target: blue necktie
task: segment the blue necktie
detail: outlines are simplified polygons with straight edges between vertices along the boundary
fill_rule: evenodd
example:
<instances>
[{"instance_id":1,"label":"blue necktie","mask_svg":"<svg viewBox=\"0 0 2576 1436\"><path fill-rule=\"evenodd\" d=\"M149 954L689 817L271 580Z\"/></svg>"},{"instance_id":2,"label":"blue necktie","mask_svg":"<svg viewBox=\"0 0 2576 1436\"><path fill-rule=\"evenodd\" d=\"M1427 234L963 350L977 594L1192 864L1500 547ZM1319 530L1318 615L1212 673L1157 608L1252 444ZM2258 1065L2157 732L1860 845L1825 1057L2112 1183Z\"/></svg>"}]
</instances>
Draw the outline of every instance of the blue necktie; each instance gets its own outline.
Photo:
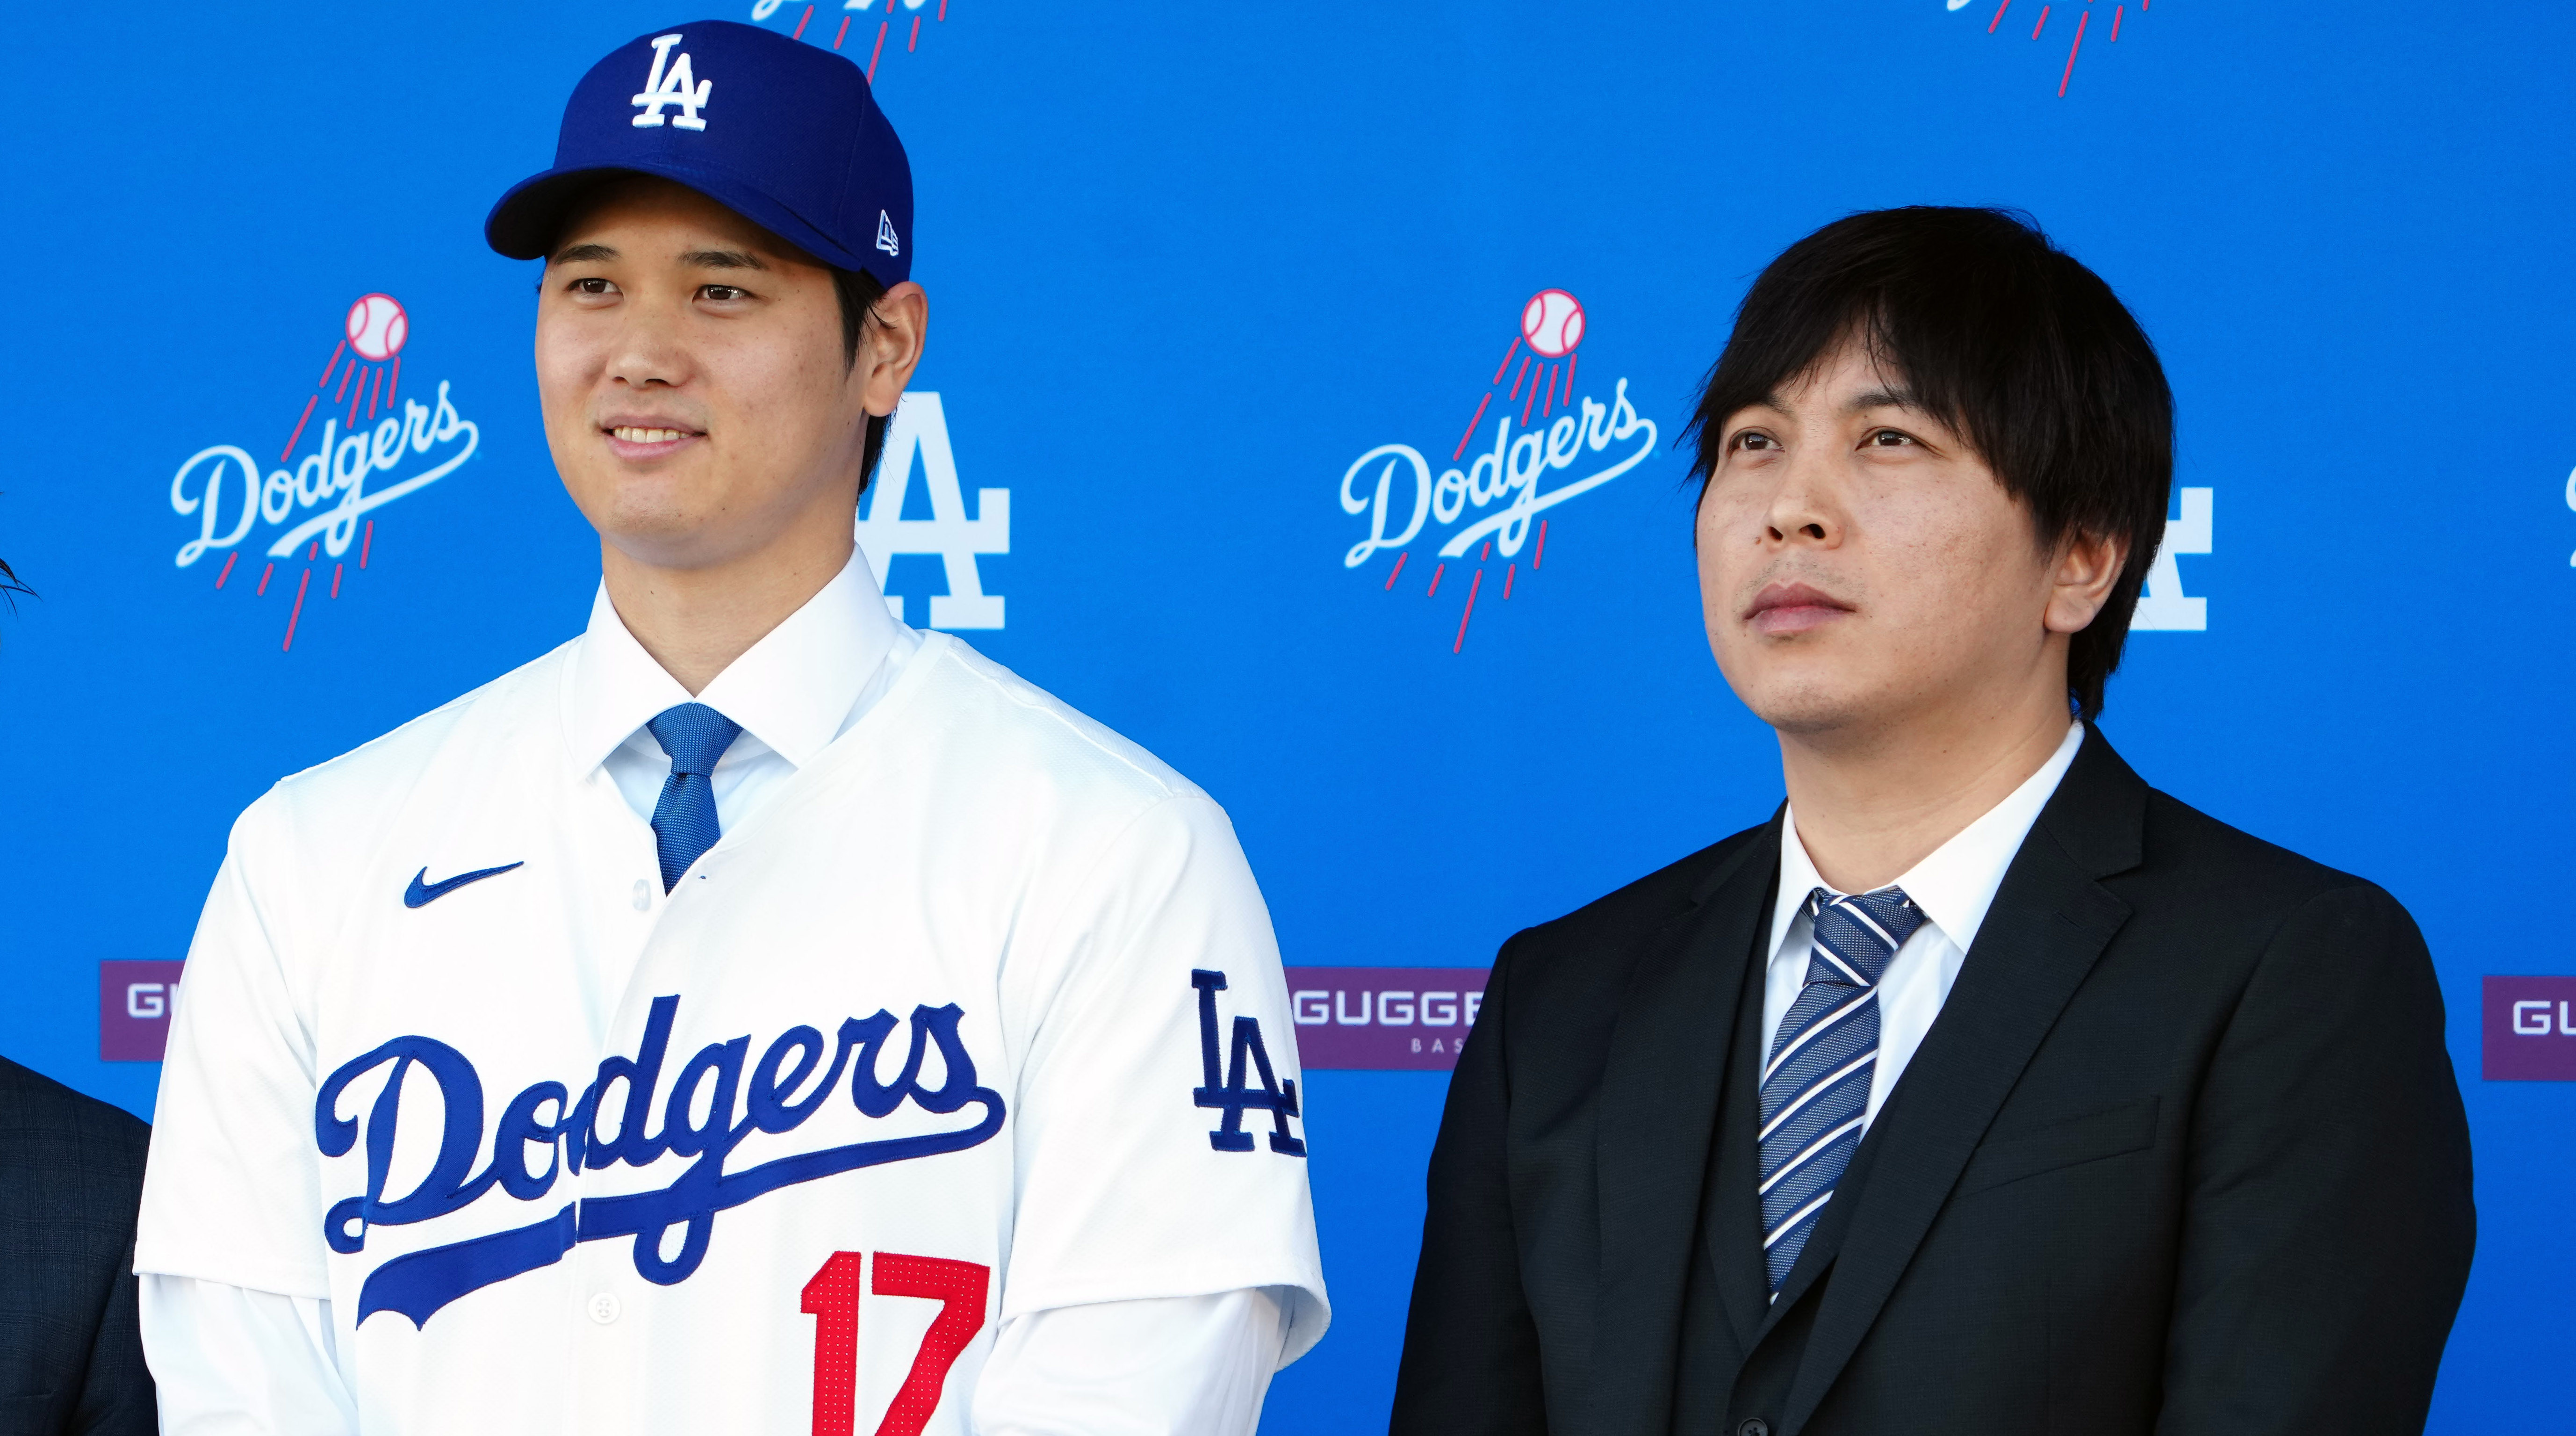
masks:
<instances>
[{"instance_id":1,"label":"blue necktie","mask_svg":"<svg viewBox=\"0 0 2576 1436\"><path fill-rule=\"evenodd\" d=\"M1769 1287L1775 1295L1802 1251L1860 1141L1881 1031L1877 986L1894 954L1925 919L1903 891L1892 887L1854 897L1818 887L1807 898L1814 935L1806 982L1782 1022L1760 1084L1760 1192Z\"/></svg>"},{"instance_id":2,"label":"blue necktie","mask_svg":"<svg viewBox=\"0 0 2576 1436\"><path fill-rule=\"evenodd\" d=\"M660 793L652 819L664 889L668 893L692 865L722 834L711 786L711 774L721 756L743 730L711 707L693 702L671 707L645 725L672 761L672 770Z\"/></svg>"}]
</instances>

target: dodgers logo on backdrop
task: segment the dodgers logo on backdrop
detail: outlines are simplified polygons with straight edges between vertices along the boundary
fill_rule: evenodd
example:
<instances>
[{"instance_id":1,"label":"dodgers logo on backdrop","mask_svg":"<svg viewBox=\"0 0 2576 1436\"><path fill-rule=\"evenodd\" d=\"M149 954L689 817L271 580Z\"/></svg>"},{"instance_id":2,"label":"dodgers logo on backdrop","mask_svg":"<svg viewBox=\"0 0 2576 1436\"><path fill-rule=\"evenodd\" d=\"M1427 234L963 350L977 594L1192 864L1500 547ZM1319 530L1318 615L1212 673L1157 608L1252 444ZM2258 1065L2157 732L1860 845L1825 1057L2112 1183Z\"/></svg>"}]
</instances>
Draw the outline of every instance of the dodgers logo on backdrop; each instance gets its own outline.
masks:
<instances>
[{"instance_id":1,"label":"dodgers logo on backdrop","mask_svg":"<svg viewBox=\"0 0 2576 1436\"><path fill-rule=\"evenodd\" d=\"M1461 651L1492 559L1501 557L1500 598L1508 602L1530 584L1521 576L1523 552L1531 579L1543 568L1549 521L1541 515L1627 473L1654 452L1657 426L1638 413L1628 395L1628 378L1616 379L1607 402L1577 391L1577 372L1588 316L1572 294L1552 287L1531 297L1522 308L1520 325L1444 468L1435 479L1430 461L1409 443L1386 443L1364 452L1344 470L1337 493L1342 512L1364 518L1368 531L1341 559L1346 569L1369 569L1381 553L1393 552L1382 587L1395 594L1418 539L1431 550L1428 583L1414 570L1424 598L1439 600L1444 582L1462 605L1452 653ZM1474 568L1461 582L1446 572L1453 563Z\"/></svg>"},{"instance_id":2,"label":"dodgers logo on backdrop","mask_svg":"<svg viewBox=\"0 0 2576 1436\"><path fill-rule=\"evenodd\" d=\"M788 0L755 0L750 12L751 22L762 23L784 16L793 16L791 39L810 40L838 52L851 38L852 25L872 12L881 14L871 42L861 30L861 42L869 47L864 71L872 85L876 80L878 65L885 55L890 35L905 54L917 51L922 40L925 18L938 25L948 19L948 0L868 0L843 0L836 8L827 0L793 3ZM817 9L842 11L836 27L827 19L823 27L812 27ZM896 29L898 4L907 23L903 29Z\"/></svg>"},{"instance_id":3,"label":"dodgers logo on backdrop","mask_svg":"<svg viewBox=\"0 0 2576 1436\"><path fill-rule=\"evenodd\" d=\"M353 302L345 316L342 334L266 478L251 449L228 443L211 445L183 460L170 482L169 500L177 516L197 519L197 533L178 547L173 564L184 571L222 552L213 587L220 592L233 583L241 546L263 524L270 526L256 579L240 586L255 598L266 599L281 563L303 565L292 578L281 649L290 652L319 565L328 557L327 597L337 599L351 570L363 571L371 561L375 510L443 479L475 454L480 432L456 407L450 381L441 379L429 400L402 396L401 378L410 320L404 306L386 293L370 293ZM307 433L315 435L315 447L291 468L287 467Z\"/></svg>"},{"instance_id":4,"label":"dodgers logo on backdrop","mask_svg":"<svg viewBox=\"0 0 2576 1436\"><path fill-rule=\"evenodd\" d=\"M1985 27L1986 34L2018 38L2018 22L2008 26L2005 18L2017 2L2023 6L2022 14L2033 20L2027 38L2036 43L2046 36L2065 39L2068 45L2062 68L2055 66L2053 45L2047 51L2056 79L2056 95L2065 96L2090 33L2097 47L2122 41L2124 27L2132 37L2152 4L2149 0L2116 0L2110 7L2105 31L2092 31L2090 23L2099 8L2090 3L2053 3L2049 0L1997 0ZM1968 8L1977 0L1943 0L1948 10L1955 13ZM2051 27L2053 13L2059 16L2053 31Z\"/></svg>"},{"instance_id":5,"label":"dodgers logo on backdrop","mask_svg":"<svg viewBox=\"0 0 2576 1436\"><path fill-rule=\"evenodd\" d=\"M717 1215L789 1186L868 1167L967 1150L998 1133L1006 1111L1001 1096L978 1082L976 1065L959 1033L960 1007L914 1007L904 1065L891 1083L879 1079L879 1057L902 1024L888 1011L841 1022L831 1045L813 1025L790 1026L744 1071L752 1035L710 1042L681 1066L664 1103L656 1100L681 998L670 994L653 1000L637 1055L608 1057L577 1098L561 1081L539 1081L512 1097L486 1137L482 1078L459 1049L423 1035L399 1036L339 1066L321 1085L313 1111L316 1144L324 1158L344 1157L360 1146L362 1121L340 1113L344 1095L369 1074L385 1074L363 1120L365 1191L333 1203L322 1222L326 1244L344 1257L362 1253L374 1229L435 1221L470 1208L498 1189L521 1204L545 1199L561 1179L617 1165L654 1168L667 1156L686 1160L662 1189L567 1201L549 1216L485 1235L413 1250L377 1265L360 1286L357 1322L390 1309L423 1326L437 1310L475 1290L551 1265L580 1242L629 1238L635 1271L656 1285L675 1285L695 1274L709 1253ZM728 1158L754 1132L781 1135L803 1128L843 1087L859 1118L873 1125L907 1106L938 1118L977 1108L976 1121L809 1149L727 1172ZM387 1191L405 1116L438 1134L430 1169L405 1193ZM406 1080L416 1068L437 1100L406 1100ZM936 1057L937 1086L924 1079L925 1059ZM599 1130L616 1105L613 1133Z\"/></svg>"},{"instance_id":6,"label":"dodgers logo on backdrop","mask_svg":"<svg viewBox=\"0 0 2576 1436\"><path fill-rule=\"evenodd\" d=\"M905 555L940 557L948 592L929 597L926 627L957 630L1003 629L1004 596L985 593L978 557L1010 552L1010 490L1002 488L979 488L976 516L968 516L940 393L917 391L905 393L889 426L878 472L864 499L855 535L883 592L895 557ZM913 471L918 460L929 517L905 518L905 509L913 505ZM890 614L899 622L908 622L905 597L888 591L884 597Z\"/></svg>"}]
</instances>

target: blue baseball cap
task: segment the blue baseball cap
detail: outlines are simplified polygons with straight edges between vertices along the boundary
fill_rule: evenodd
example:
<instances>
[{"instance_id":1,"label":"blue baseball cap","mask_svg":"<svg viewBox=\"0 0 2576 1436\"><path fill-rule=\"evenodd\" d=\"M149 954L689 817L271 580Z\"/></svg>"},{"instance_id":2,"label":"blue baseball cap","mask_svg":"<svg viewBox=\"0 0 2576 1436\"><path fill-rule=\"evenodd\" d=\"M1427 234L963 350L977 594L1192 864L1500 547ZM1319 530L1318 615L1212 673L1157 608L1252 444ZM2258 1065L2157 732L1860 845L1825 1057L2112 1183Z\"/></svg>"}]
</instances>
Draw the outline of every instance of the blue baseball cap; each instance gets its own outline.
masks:
<instances>
[{"instance_id":1,"label":"blue baseball cap","mask_svg":"<svg viewBox=\"0 0 2576 1436\"><path fill-rule=\"evenodd\" d=\"M598 182L633 173L662 177L697 191L838 268L863 270L887 288L908 278L912 254L912 187L907 155L860 69L846 57L757 26L709 19L651 32L613 51L583 76L565 110L553 167L510 188L486 218L487 243L511 258L543 258L554 244L568 211Z\"/></svg>"}]
</instances>

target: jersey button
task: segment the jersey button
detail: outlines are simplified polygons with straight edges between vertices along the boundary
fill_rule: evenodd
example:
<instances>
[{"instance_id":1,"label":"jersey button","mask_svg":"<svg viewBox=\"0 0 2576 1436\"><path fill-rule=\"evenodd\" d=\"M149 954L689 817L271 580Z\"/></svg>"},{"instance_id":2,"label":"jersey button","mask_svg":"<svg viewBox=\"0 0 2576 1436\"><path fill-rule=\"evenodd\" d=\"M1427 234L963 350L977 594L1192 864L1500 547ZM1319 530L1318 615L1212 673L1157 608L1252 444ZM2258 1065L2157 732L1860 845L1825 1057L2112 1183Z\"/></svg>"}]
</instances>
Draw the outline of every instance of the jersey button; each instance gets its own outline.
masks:
<instances>
[{"instance_id":1,"label":"jersey button","mask_svg":"<svg viewBox=\"0 0 2576 1436\"><path fill-rule=\"evenodd\" d=\"M588 1303L588 1313L594 1323L604 1326L614 1323L620 1314L621 1305L617 1296L609 1292L601 1292L594 1295Z\"/></svg>"},{"instance_id":2,"label":"jersey button","mask_svg":"<svg viewBox=\"0 0 2576 1436\"><path fill-rule=\"evenodd\" d=\"M652 904L651 886L649 880L639 878L635 883L632 890L632 906L639 912L648 911Z\"/></svg>"}]
</instances>

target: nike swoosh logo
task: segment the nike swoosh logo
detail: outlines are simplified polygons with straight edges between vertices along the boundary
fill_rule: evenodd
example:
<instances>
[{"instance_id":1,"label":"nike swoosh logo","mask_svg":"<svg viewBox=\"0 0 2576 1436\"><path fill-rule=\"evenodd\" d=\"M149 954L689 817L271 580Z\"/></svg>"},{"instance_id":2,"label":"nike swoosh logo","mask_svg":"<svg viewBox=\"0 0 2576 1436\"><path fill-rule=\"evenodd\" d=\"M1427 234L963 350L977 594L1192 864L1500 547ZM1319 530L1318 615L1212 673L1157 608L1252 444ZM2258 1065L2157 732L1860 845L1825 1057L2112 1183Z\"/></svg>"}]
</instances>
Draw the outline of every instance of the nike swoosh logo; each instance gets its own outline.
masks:
<instances>
[{"instance_id":1,"label":"nike swoosh logo","mask_svg":"<svg viewBox=\"0 0 2576 1436\"><path fill-rule=\"evenodd\" d=\"M523 861L502 866L467 872L435 883L425 883L426 873L425 867L411 880L403 896L405 907L417 909L466 885L525 866Z\"/></svg>"}]
</instances>

